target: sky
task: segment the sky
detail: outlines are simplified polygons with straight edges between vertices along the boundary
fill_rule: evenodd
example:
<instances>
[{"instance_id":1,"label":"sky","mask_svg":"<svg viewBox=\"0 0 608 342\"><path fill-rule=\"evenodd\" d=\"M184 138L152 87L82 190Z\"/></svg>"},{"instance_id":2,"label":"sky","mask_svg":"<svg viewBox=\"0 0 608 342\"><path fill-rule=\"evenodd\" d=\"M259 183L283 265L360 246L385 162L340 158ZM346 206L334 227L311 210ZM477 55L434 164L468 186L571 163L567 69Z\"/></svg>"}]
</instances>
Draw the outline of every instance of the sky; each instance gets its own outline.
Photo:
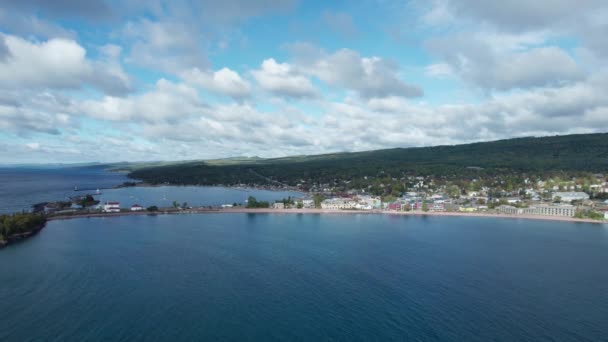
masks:
<instances>
[{"instance_id":1,"label":"sky","mask_svg":"<svg viewBox=\"0 0 608 342\"><path fill-rule=\"evenodd\" d=\"M307 154L466 143L515 137L600 132L608 132L608 1L602 0L423 0L402 1L194 0L1 0L0 5L0 164L23 163L50 163L212 159L239 156L276 157Z\"/></svg>"}]
</instances>

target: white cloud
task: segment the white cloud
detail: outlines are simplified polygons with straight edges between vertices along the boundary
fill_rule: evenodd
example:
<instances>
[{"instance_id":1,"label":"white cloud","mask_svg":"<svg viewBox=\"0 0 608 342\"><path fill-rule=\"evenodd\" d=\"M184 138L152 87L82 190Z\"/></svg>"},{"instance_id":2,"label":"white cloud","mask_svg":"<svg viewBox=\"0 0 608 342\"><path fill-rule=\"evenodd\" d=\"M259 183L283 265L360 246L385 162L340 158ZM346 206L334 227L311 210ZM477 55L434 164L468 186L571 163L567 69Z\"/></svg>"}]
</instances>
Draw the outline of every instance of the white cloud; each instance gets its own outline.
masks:
<instances>
[{"instance_id":1,"label":"white cloud","mask_svg":"<svg viewBox=\"0 0 608 342\"><path fill-rule=\"evenodd\" d=\"M348 49L341 49L331 54L308 44L297 44L292 46L292 51L295 55L296 65L305 74L313 75L328 84L356 91L362 98L385 97L391 96L418 97L423 95L423 91L419 87L405 83L399 76L399 66L395 62L375 56L369 57L362 57L358 52Z\"/></svg>"},{"instance_id":2,"label":"white cloud","mask_svg":"<svg viewBox=\"0 0 608 342\"><path fill-rule=\"evenodd\" d=\"M11 35L2 35L7 49L7 56L0 60L0 87L13 89L24 88L47 88L76 89L89 84L107 93L114 94L123 94L129 91L130 86L128 76L123 72L119 65L112 65L87 59L86 50L75 41L66 39L53 39L43 42L33 42Z\"/></svg>"},{"instance_id":3,"label":"white cloud","mask_svg":"<svg viewBox=\"0 0 608 342\"><path fill-rule=\"evenodd\" d=\"M147 122L156 122L160 121L169 122L177 122L184 119L189 116L195 116L200 115L201 111L205 106L199 98L197 91L190 86L180 83L174 83L164 79L157 81L154 89L148 92L123 98L119 97L107 96L100 100L86 100L81 102L79 110L90 117L97 119L115 121L128 121L132 120L134 123Z\"/></svg>"},{"instance_id":4,"label":"white cloud","mask_svg":"<svg viewBox=\"0 0 608 342\"><path fill-rule=\"evenodd\" d=\"M226 67L216 71L202 71L198 68L194 68L182 73L181 74L181 78L187 82L194 85L200 86L210 91L232 97L236 99L242 99L250 96L251 92L251 87L248 81L244 80L238 73Z\"/></svg>"},{"instance_id":5,"label":"white cloud","mask_svg":"<svg viewBox=\"0 0 608 342\"><path fill-rule=\"evenodd\" d=\"M198 68L205 69L208 64L206 52L203 48L206 39L198 27L176 19L160 21L154 21L146 19L127 22L122 32L123 38L127 38L130 43L130 49L127 61L132 64L152 68L171 73L177 73L190 68Z\"/></svg>"},{"instance_id":6,"label":"white cloud","mask_svg":"<svg viewBox=\"0 0 608 342\"><path fill-rule=\"evenodd\" d=\"M425 73L430 76L439 78L451 76L455 73L454 72L452 68L449 64L445 63L435 63L437 64L432 64L427 66L425 69Z\"/></svg>"},{"instance_id":7,"label":"white cloud","mask_svg":"<svg viewBox=\"0 0 608 342\"><path fill-rule=\"evenodd\" d=\"M481 0L457 0L455 1L447 1L439 5L443 7L447 3L452 11L459 15L469 16L500 28L518 32L542 28L557 25L562 25L582 16L607 4L602 0L553 0L549 3L538 1L516 0L491 1Z\"/></svg>"},{"instance_id":8,"label":"white cloud","mask_svg":"<svg viewBox=\"0 0 608 342\"><path fill-rule=\"evenodd\" d=\"M0 21L2 24L3 28L14 34L26 37L32 36L45 39L52 38L58 38L75 39L78 33L64 28L59 25L43 19L31 14L24 14L0 8Z\"/></svg>"},{"instance_id":9,"label":"white cloud","mask_svg":"<svg viewBox=\"0 0 608 342\"><path fill-rule=\"evenodd\" d=\"M15 91L9 90L5 93L0 95L0 131L5 132L11 132L19 135L28 136L37 133L56 135L60 134L61 130L69 129L73 127L77 124L70 115L73 109L73 102L59 95L46 91L39 93L22 90Z\"/></svg>"},{"instance_id":10,"label":"white cloud","mask_svg":"<svg viewBox=\"0 0 608 342\"><path fill-rule=\"evenodd\" d=\"M520 0L488 1L483 0L436 0L426 7L426 12L421 14L421 22L428 26L450 28L457 27L473 33L491 30L505 34L520 35L526 35L532 33L547 32L559 37L578 40L582 47L586 48L603 57L608 57L608 44L604 38L608 25L608 2L601 0L554 0L549 2Z\"/></svg>"},{"instance_id":11,"label":"white cloud","mask_svg":"<svg viewBox=\"0 0 608 342\"><path fill-rule=\"evenodd\" d=\"M544 87L550 85L557 85L581 80L585 75L574 59L563 50L555 46L544 46L536 47L535 43L543 41L542 35L523 35L519 36L481 33L475 34L458 34L430 40L426 45L429 50L446 62L436 64L430 72L443 71L437 69L440 64L442 69L448 68L468 82L483 89L504 91L516 88Z\"/></svg>"},{"instance_id":12,"label":"white cloud","mask_svg":"<svg viewBox=\"0 0 608 342\"><path fill-rule=\"evenodd\" d=\"M278 109L270 111L261 110L250 104L209 105L202 102L195 88L185 84L161 80L148 92L123 98L107 96L101 100L67 101L54 97L39 97L34 101L15 104L0 100L0 126L14 131L62 134L53 127L71 127L80 112L112 128L103 130L91 138L106 136L104 132L112 132L114 138L129 138L112 158L143 158L139 150L155 151L144 155L151 159L184 159L226 157L237 155L257 155L272 157L294 154L307 154L337 151L363 150L403 146L413 146L461 143L518 136L597 132L608 126L608 100L604 95L608 89L608 74L598 74L589 79L558 87L539 87L529 91L493 95L478 104L449 104L434 106L411 102L399 96L330 102L319 100L319 116L314 118L289 107L288 102L277 102ZM98 154L84 150L84 154L104 158ZM117 140L105 139L107 145ZM58 117L55 113L66 113Z\"/></svg>"},{"instance_id":13,"label":"white cloud","mask_svg":"<svg viewBox=\"0 0 608 342\"><path fill-rule=\"evenodd\" d=\"M317 93L309 78L299 73L294 67L287 63L277 63L274 59L270 58L263 61L260 69L251 71L253 76L263 89L278 95L298 98L315 97Z\"/></svg>"}]
</instances>

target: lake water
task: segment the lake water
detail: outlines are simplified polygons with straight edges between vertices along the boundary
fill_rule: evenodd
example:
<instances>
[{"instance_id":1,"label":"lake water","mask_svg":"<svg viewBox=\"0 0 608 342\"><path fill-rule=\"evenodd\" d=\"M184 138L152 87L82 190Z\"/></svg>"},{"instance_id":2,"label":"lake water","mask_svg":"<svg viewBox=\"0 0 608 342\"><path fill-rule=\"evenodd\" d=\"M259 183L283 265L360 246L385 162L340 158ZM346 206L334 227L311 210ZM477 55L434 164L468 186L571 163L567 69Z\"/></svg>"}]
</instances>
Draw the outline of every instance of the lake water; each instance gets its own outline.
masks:
<instances>
[{"instance_id":1,"label":"lake water","mask_svg":"<svg viewBox=\"0 0 608 342\"><path fill-rule=\"evenodd\" d=\"M126 174L108 172L98 165L90 167L0 167L0 214L31 210L31 204L53 201L65 200L72 196L85 194L87 191L74 191L75 186L79 189L88 189L92 192L99 188L111 187L122 183L127 180Z\"/></svg>"},{"instance_id":2,"label":"lake water","mask_svg":"<svg viewBox=\"0 0 608 342\"><path fill-rule=\"evenodd\" d=\"M340 340L345 341L605 341L608 334L608 228L600 225L506 219L451 217L408 217L380 215L207 214L203 215L171 215L81 219L51 222L39 235L0 251L0 341L53 340L96 341L100 340L169 341L215 340L232 341Z\"/></svg>"},{"instance_id":3,"label":"lake water","mask_svg":"<svg viewBox=\"0 0 608 342\"><path fill-rule=\"evenodd\" d=\"M0 168L0 214L31 210L32 204L43 202L66 200L73 196L89 194L95 194L97 189L102 189L100 195L95 197L102 201L119 201L123 207L128 208L135 203L144 206L156 205L160 206L171 206L174 201L181 203L186 202L191 206L203 206L239 203L243 203L249 196L253 196L260 200L273 201L288 197L302 197L301 193L285 191L272 191L253 189L241 189L218 187L179 186L145 187L137 187L113 189L107 189L129 180L124 173L108 172L101 166L91 166L87 167L38 167Z\"/></svg>"}]
</instances>

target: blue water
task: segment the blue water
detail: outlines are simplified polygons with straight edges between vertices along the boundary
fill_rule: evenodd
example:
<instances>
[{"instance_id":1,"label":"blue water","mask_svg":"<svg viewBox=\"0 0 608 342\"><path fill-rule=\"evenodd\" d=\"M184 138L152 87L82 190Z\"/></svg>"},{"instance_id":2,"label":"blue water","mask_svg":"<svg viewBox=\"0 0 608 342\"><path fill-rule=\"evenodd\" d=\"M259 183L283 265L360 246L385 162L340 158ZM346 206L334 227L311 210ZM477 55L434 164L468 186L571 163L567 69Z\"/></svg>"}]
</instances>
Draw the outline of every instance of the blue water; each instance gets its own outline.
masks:
<instances>
[{"instance_id":1,"label":"blue water","mask_svg":"<svg viewBox=\"0 0 608 342\"><path fill-rule=\"evenodd\" d=\"M124 173L109 172L99 165L89 167L0 167L0 214L5 213L19 212L23 210L29 211L32 204L52 201L65 200L72 196L84 194L88 192L73 191L76 186L80 189L92 189L92 193L98 188L111 187L122 183L128 179Z\"/></svg>"},{"instance_id":2,"label":"blue water","mask_svg":"<svg viewBox=\"0 0 608 342\"><path fill-rule=\"evenodd\" d=\"M181 204L187 202L189 206L216 206L224 204L244 204L249 196L256 197L257 200L269 201L273 202L290 196L299 198L303 196L302 193L290 191L274 191L255 189L250 188L242 189L219 187L195 186L163 186L159 187L134 187L104 190L100 196L94 196L102 202L109 201L119 201L123 207L129 207L134 204L138 204L144 206L156 205L160 207L171 207L174 200Z\"/></svg>"},{"instance_id":3,"label":"blue water","mask_svg":"<svg viewBox=\"0 0 608 342\"><path fill-rule=\"evenodd\" d=\"M243 203L249 196L253 196L260 200L275 201L289 196L296 197L301 197L302 193L283 191L272 191L252 189L238 189L218 187L174 186L108 189L129 180L124 173L109 172L102 166L83 167L0 167L0 214L27 211L31 210L31 206L36 203L65 200L72 196L91 194L95 194L97 189L101 189L101 195L95 197L102 201L119 201L123 207L127 208L134 204L145 206L155 205L159 206L171 206L174 201L181 203L186 202L191 206L203 206L239 203ZM75 191L76 186L81 191Z\"/></svg>"},{"instance_id":4,"label":"blue water","mask_svg":"<svg viewBox=\"0 0 608 342\"><path fill-rule=\"evenodd\" d=\"M447 217L407 217L380 215L207 214L203 215L168 215L52 221L38 236L0 251L0 341L53 340L94 341L104 340L169 341L215 340L230 341L315 341L319 340L366 341L605 341L608 334L608 227L600 225L506 219Z\"/></svg>"}]
</instances>

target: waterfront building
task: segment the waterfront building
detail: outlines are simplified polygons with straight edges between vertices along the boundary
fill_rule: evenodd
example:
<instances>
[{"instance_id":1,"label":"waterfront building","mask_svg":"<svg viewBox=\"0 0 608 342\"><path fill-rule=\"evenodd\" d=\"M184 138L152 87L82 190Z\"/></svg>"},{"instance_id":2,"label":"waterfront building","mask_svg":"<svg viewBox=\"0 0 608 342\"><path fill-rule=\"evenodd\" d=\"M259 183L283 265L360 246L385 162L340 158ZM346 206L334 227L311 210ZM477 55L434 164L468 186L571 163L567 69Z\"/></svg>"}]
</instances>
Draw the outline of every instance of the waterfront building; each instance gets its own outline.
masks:
<instances>
[{"instance_id":1,"label":"waterfront building","mask_svg":"<svg viewBox=\"0 0 608 342\"><path fill-rule=\"evenodd\" d=\"M275 202L273 205L273 209L285 209L285 206L283 202Z\"/></svg>"},{"instance_id":2,"label":"waterfront building","mask_svg":"<svg viewBox=\"0 0 608 342\"><path fill-rule=\"evenodd\" d=\"M334 209L332 210L341 209L356 209L357 204L358 203L349 198L334 198L332 199L328 199L323 201L321 204L322 209Z\"/></svg>"},{"instance_id":3,"label":"waterfront building","mask_svg":"<svg viewBox=\"0 0 608 342\"><path fill-rule=\"evenodd\" d=\"M506 199L507 203L512 204L516 204L521 202L521 199L518 197L511 197Z\"/></svg>"},{"instance_id":4,"label":"waterfront building","mask_svg":"<svg viewBox=\"0 0 608 342\"><path fill-rule=\"evenodd\" d=\"M312 199L303 199L302 202L303 208L313 208L315 207L314 200Z\"/></svg>"},{"instance_id":5,"label":"waterfront building","mask_svg":"<svg viewBox=\"0 0 608 342\"><path fill-rule=\"evenodd\" d=\"M144 209L143 207L138 204L135 204L131 206L131 211L143 211Z\"/></svg>"},{"instance_id":6,"label":"waterfront building","mask_svg":"<svg viewBox=\"0 0 608 342\"><path fill-rule=\"evenodd\" d=\"M506 205L502 205L497 208L499 212L512 215L531 215L554 216L558 216L571 217L575 216L576 212L576 207L571 205L540 205L527 208L518 208L511 206Z\"/></svg>"},{"instance_id":7,"label":"waterfront building","mask_svg":"<svg viewBox=\"0 0 608 342\"><path fill-rule=\"evenodd\" d=\"M429 210L432 211L445 211L445 204L442 202L437 202L437 201L430 205L429 206Z\"/></svg>"},{"instance_id":8,"label":"waterfront building","mask_svg":"<svg viewBox=\"0 0 608 342\"><path fill-rule=\"evenodd\" d=\"M497 208L499 212L512 215L516 215L523 214L523 209L521 208L517 208L512 206L506 205L502 205Z\"/></svg>"},{"instance_id":9,"label":"waterfront building","mask_svg":"<svg viewBox=\"0 0 608 342\"><path fill-rule=\"evenodd\" d=\"M106 202L103 206L102 211L105 212L120 212L120 203L118 202Z\"/></svg>"},{"instance_id":10,"label":"waterfront building","mask_svg":"<svg viewBox=\"0 0 608 342\"><path fill-rule=\"evenodd\" d=\"M540 205L530 208L526 208L529 210L528 214L538 215L553 216L557 216L574 217L576 213L576 207L571 205Z\"/></svg>"},{"instance_id":11,"label":"waterfront building","mask_svg":"<svg viewBox=\"0 0 608 342\"><path fill-rule=\"evenodd\" d=\"M590 198L588 194L584 192L557 192L553 193L552 198L554 200L559 197L560 198L562 202L569 202L577 200L587 200Z\"/></svg>"},{"instance_id":12,"label":"waterfront building","mask_svg":"<svg viewBox=\"0 0 608 342\"><path fill-rule=\"evenodd\" d=\"M388 210L393 211L401 211L402 207L402 204L398 202L393 202L388 205Z\"/></svg>"}]
</instances>

